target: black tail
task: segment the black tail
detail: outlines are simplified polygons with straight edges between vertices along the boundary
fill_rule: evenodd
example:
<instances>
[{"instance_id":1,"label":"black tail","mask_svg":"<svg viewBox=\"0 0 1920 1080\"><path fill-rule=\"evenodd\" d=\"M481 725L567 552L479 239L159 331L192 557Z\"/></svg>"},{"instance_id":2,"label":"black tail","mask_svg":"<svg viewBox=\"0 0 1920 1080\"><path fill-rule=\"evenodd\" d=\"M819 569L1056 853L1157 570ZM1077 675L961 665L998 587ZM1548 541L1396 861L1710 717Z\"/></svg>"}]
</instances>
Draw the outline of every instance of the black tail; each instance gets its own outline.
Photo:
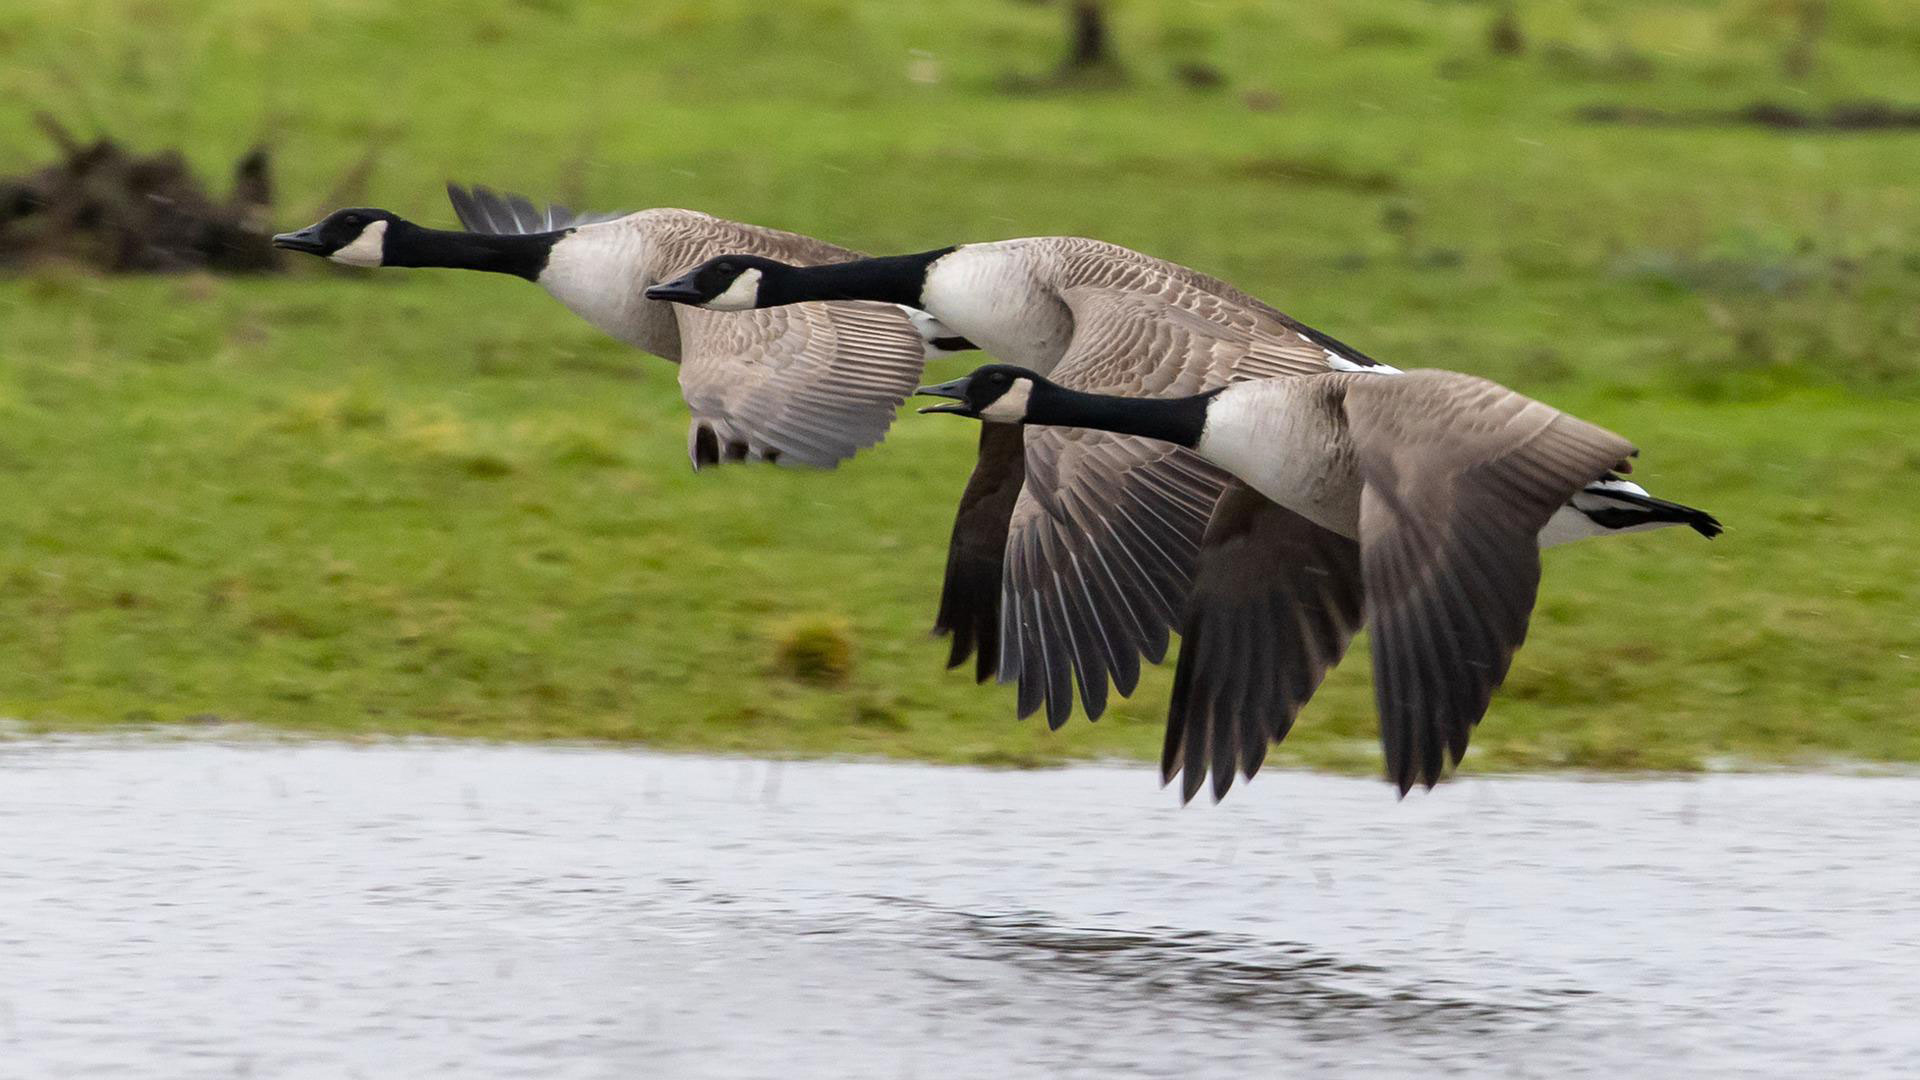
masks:
<instances>
[{"instance_id":1,"label":"black tail","mask_svg":"<svg viewBox=\"0 0 1920 1080\"><path fill-rule=\"evenodd\" d=\"M1645 495L1610 488L1588 489L1588 493L1624 505L1581 510L1596 523L1607 528L1624 528L1658 522L1684 524L1710 540L1725 531L1718 519L1706 511Z\"/></svg>"}]
</instances>

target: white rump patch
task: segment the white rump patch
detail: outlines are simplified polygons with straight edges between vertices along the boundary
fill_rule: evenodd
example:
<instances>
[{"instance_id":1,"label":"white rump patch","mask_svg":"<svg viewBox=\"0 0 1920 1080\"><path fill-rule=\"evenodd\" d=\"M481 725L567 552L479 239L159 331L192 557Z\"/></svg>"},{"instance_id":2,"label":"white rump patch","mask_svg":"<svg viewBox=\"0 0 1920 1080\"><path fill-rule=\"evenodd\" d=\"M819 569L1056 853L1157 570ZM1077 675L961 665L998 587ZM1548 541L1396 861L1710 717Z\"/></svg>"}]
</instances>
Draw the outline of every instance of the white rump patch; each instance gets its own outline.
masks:
<instances>
[{"instance_id":1,"label":"white rump patch","mask_svg":"<svg viewBox=\"0 0 1920 1080\"><path fill-rule=\"evenodd\" d=\"M980 414L983 419L1001 422L1016 423L1025 420L1029 398L1034 385L1030 378L1017 378L1009 390L987 406Z\"/></svg>"},{"instance_id":2,"label":"white rump patch","mask_svg":"<svg viewBox=\"0 0 1920 1080\"><path fill-rule=\"evenodd\" d=\"M724 311L737 311L750 310L756 307L762 272L759 268L748 268L736 278L726 290L701 306L711 310Z\"/></svg>"},{"instance_id":3,"label":"white rump patch","mask_svg":"<svg viewBox=\"0 0 1920 1080\"><path fill-rule=\"evenodd\" d=\"M922 340L924 353L928 359L951 354L946 350L941 349L933 344L938 339L960 337L937 318L920 309L904 305L895 305L904 313Z\"/></svg>"},{"instance_id":4,"label":"white rump patch","mask_svg":"<svg viewBox=\"0 0 1920 1080\"><path fill-rule=\"evenodd\" d=\"M1543 549L1607 534L1613 530L1603 528L1573 506L1563 505L1557 509L1538 535L1538 546Z\"/></svg>"},{"instance_id":5,"label":"white rump patch","mask_svg":"<svg viewBox=\"0 0 1920 1080\"><path fill-rule=\"evenodd\" d=\"M1330 367L1336 372L1356 372L1378 374L1403 374L1401 370L1390 365L1378 363L1367 365L1360 364L1335 351L1322 346L1322 350Z\"/></svg>"},{"instance_id":6,"label":"white rump patch","mask_svg":"<svg viewBox=\"0 0 1920 1080\"><path fill-rule=\"evenodd\" d=\"M1586 491L1597 491L1601 492L1614 491L1645 497L1650 497L1646 489L1633 482L1618 478L1606 478L1587 485Z\"/></svg>"},{"instance_id":7,"label":"white rump patch","mask_svg":"<svg viewBox=\"0 0 1920 1080\"><path fill-rule=\"evenodd\" d=\"M355 267L377 267L382 265L384 252L384 237L389 223L383 219L373 221L350 243L338 249L328 257L333 261Z\"/></svg>"}]
</instances>

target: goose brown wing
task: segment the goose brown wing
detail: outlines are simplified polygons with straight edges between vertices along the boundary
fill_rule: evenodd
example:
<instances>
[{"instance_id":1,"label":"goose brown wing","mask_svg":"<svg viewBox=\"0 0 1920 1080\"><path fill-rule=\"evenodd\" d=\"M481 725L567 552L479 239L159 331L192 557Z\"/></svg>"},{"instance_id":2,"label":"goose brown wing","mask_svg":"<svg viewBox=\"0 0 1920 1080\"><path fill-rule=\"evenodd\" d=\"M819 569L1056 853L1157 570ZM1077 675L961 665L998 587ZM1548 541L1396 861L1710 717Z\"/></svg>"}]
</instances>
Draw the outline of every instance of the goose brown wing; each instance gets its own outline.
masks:
<instances>
[{"instance_id":1,"label":"goose brown wing","mask_svg":"<svg viewBox=\"0 0 1920 1080\"><path fill-rule=\"evenodd\" d=\"M1375 692L1388 774L1403 794L1416 784L1431 786L1464 755L1468 740L1526 634L1540 575L1538 532L1572 494L1618 465L1634 451L1623 438L1485 380L1447 372L1414 372L1396 379L1353 378L1346 389L1345 406L1362 481L1360 536L1366 619L1372 633Z\"/></svg>"},{"instance_id":2,"label":"goose brown wing","mask_svg":"<svg viewBox=\"0 0 1920 1080\"><path fill-rule=\"evenodd\" d=\"M1026 433L1026 479L1011 513L1001 600L999 679L1019 682L1018 709L1023 718L1045 705L1049 724L1057 728L1070 716L1075 686L1090 719L1103 713L1109 679L1123 696L1136 686L1140 656L1158 663L1187 598L1202 537L1229 475L1174 444L1083 429L1031 426ZM1157 397L1191 394L1241 379L1327 373L1326 349L1245 305L1162 270L1157 262L1128 252L1142 263L1114 260L1086 270L1083 281L1059 290L1074 317L1074 339L1051 375L1061 385L1094 392Z\"/></svg>"},{"instance_id":3,"label":"goose brown wing","mask_svg":"<svg viewBox=\"0 0 1920 1080\"><path fill-rule=\"evenodd\" d=\"M497 193L481 185L474 185L470 189L450 182L446 186L449 199L462 226L469 232L502 235L542 233L582 225L610 221L625 216L625 212L576 212L558 203L541 208L522 195Z\"/></svg>"},{"instance_id":4,"label":"goose brown wing","mask_svg":"<svg viewBox=\"0 0 1920 1080\"><path fill-rule=\"evenodd\" d=\"M1011 514L1025 477L1023 430L1019 425L982 422L977 462L960 500L951 535L941 597L933 633L952 637L947 668L958 667L977 652L976 681L984 682L995 675L1000 657L1000 593Z\"/></svg>"},{"instance_id":5,"label":"goose brown wing","mask_svg":"<svg viewBox=\"0 0 1920 1080\"><path fill-rule=\"evenodd\" d=\"M765 460L827 468L880 441L918 380L924 363L923 339L898 306L865 302L804 303L732 314L679 305L675 312L681 335L680 385L694 419L690 450L696 467L719 460Z\"/></svg>"},{"instance_id":6,"label":"goose brown wing","mask_svg":"<svg viewBox=\"0 0 1920 1080\"><path fill-rule=\"evenodd\" d=\"M1085 429L1028 428L1026 446L1026 477L1011 514L1002 582L999 679L1018 682L1018 713L1025 718L1045 704L1049 726L1059 728L1071 714L1075 683L1088 716L1097 719L1105 709L1109 679L1124 697L1137 683L1140 656L1157 663L1164 658L1168 636L1186 596L1201 536L1214 503L1230 477L1205 461L1170 444Z\"/></svg>"},{"instance_id":7,"label":"goose brown wing","mask_svg":"<svg viewBox=\"0 0 1920 1080\"><path fill-rule=\"evenodd\" d=\"M1162 760L1163 782L1182 772L1182 800L1191 800L1211 770L1216 801L1227 793L1237 772L1250 779L1262 765L1269 745L1283 740L1301 709L1345 651L1363 616L1359 544L1284 508L1236 480L1216 505L1201 545L1192 591L1181 622L1181 652L1170 704Z\"/></svg>"},{"instance_id":8,"label":"goose brown wing","mask_svg":"<svg viewBox=\"0 0 1920 1080\"><path fill-rule=\"evenodd\" d=\"M869 301L800 304L739 312L718 312L685 305L671 305L680 336L680 386L693 416L688 445L695 468L718 461L765 460L827 468L880 440L919 381L925 358L925 341L902 307ZM685 210L647 210L652 276L663 281L720 254L754 254L800 265L854 259L858 253L798 234L720 219Z\"/></svg>"}]
</instances>

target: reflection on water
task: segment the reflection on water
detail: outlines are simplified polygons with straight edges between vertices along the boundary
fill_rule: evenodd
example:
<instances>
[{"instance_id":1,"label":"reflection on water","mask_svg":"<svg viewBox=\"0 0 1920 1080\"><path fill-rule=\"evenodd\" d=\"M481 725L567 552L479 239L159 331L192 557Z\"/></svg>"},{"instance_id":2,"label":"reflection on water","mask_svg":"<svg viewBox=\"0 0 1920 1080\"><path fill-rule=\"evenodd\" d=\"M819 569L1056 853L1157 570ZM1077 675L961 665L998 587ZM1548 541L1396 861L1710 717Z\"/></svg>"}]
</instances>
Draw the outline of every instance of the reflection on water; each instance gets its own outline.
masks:
<instances>
[{"instance_id":1,"label":"reflection on water","mask_svg":"<svg viewBox=\"0 0 1920 1080\"><path fill-rule=\"evenodd\" d=\"M880 764L775 763L552 748L59 740L0 744L0 1073L8 1076L729 1077L1379 1075L1432 1074L1528 1076L1894 1074L1920 1069L1920 871L1910 824L1920 817L1920 779L1758 775L1626 782L1469 779L1399 803L1377 782L1272 772L1222 805L1179 808L1145 766L1011 773Z\"/></svg>"},{"instance_id":2,"label":"reflection on water","mask_svg":"<svg viewBox=\"0 0 1920 1080\"><path fill-rule=\"evenodd\" d=\"M1538 1005L1505 1005L1445 996L1440 987L1396 988L1381 968L1343 961L1299 944L1262 942L1243 936L1168 930L1155 933L1063 928L1049 924L1042 913L1012 915L957 915L947 936L957 952L1031 971L1035 976L1080 982L1089 995L1138 995L1143 1002L1190 1002L1205 1009L1242 1010L1252 1022L1293 1021L1304 1026L1425 1027L1462 1034L1491 1029L1526 1012L1552 1007L1544 998Z\"/></svg>"}]
</instances>

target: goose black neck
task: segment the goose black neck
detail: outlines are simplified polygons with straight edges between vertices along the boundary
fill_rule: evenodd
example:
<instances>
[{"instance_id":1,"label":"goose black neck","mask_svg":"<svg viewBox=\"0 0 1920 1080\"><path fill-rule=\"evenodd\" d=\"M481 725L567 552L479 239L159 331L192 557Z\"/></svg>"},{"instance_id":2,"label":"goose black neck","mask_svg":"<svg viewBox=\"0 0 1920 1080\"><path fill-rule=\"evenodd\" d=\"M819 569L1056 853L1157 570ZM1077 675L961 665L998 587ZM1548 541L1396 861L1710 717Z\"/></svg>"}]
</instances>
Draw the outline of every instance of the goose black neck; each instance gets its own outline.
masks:
<instances>
[{"instance_id":1,"label":"goose black neck","mask_svg":"<svg viewBox=\"0 0 1920 1080\"><path fill-rule=\"evenodd\" d=\"M1049 383L1037 383L1028 398L1025 423L1032 424L1079 427L1162 440L1191 449L1198 446L1205 426L1208 407L1218 390L1187 397L1166 399L1140 398L1080 392Z\"/></svg>"},{"instance_id":2,"label":"goose black neck","mask_svg":"<svg viewBox=\"0 0 1920 1080\"><path fill-rule=\"evenodd\" d=\"M528 234L500 235L431 229L396 220L388 227L381 262L385 266L456 268L509 274L534 281L546 267L552 246L572 230Z\"/></svg>"},{"instance_id":3,"label":"goose black neck","mask_svg":"<svg viewBox=\"0 0 1920 1080\"><path fill-rule=\"evenodd\" d=\"M955 250L951 247L916 254L859 259L841 263L789 268L776 275L769 275L761 282L760 307L808 301L870 300L922 308L922 293L928 269L937 259Z\"/></svg>"}]
</instances>

